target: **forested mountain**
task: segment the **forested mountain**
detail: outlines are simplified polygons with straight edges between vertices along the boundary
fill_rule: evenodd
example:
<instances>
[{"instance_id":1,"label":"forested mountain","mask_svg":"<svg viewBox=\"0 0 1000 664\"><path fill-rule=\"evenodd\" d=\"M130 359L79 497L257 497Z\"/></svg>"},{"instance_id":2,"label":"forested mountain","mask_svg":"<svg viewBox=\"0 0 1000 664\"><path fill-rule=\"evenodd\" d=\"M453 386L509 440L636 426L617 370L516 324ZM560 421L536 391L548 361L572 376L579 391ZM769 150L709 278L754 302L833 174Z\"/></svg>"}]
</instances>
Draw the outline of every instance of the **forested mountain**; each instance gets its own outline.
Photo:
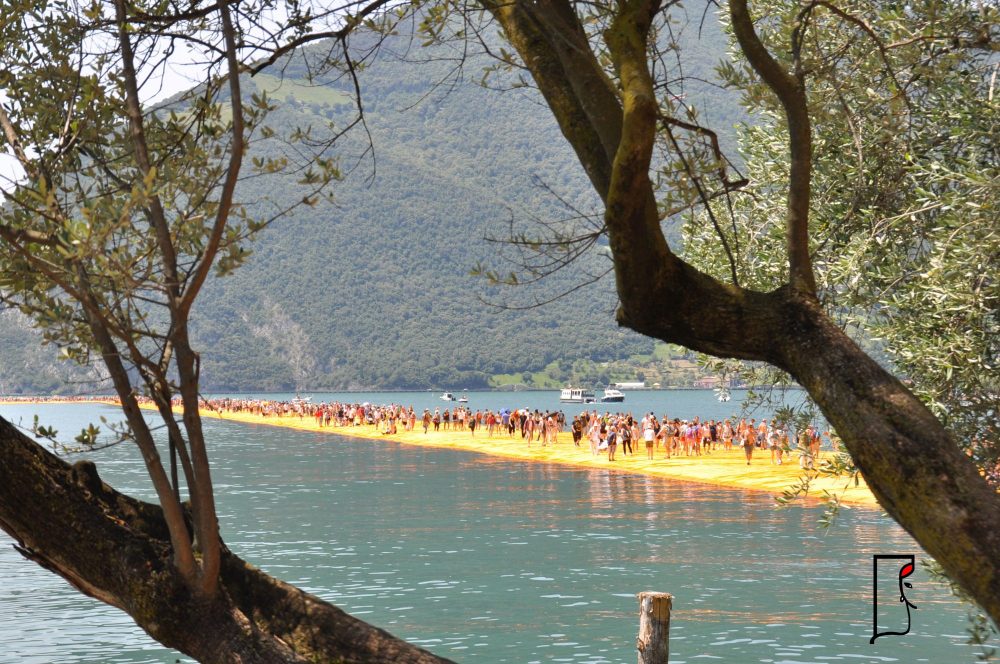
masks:
<instances>
[{"instance_id":1,"label":"forested mountain","mask_svg":"<svg viewBox=\"0 0 1000 664\"><path fill-rule=\"evenodd\" d=\"M611 276L542 306L529 307L586 281L587 274L604 272L611 264L598 244L576 264L549 277L539 286L500 291L469 273L479 263L511 270L497 259L500 247L485 236L507 237L511 226L530 231L532 219L557 220L600 209L590 186L550 114L531 88L500 92L477 85L487 61L470 59L457 71L454 59L416 46L408 37L394 37L384 44L379 60L359 73L366 119L374 153L362 156L369 137L361 130L352 131L336 148L346 178L333 187L335 203L300 208L263 231L247 264L227 277L211 281L195 309L196 348L201 348L203 389L237 391L336 388L475 388L489 385L492 375L538 371L555 360L610 361L653 352L652 341L617 328L613 314L616 304ZM346 81L322 85L306 82L301 59L294 58L282 76L258 75L252 85L269 93L279 105L269 121L279 131L343 119L351 110ZM44 392L71 389L59 383L66 370L28 369L43 363L36 338L15 315L0 316L0 391ZM707 121L725 131L741 118L736 100L706 87ZM702 70L684 73L707 78L726 43L713 19L701 31ZM486 303L507 300L514 308L499 308ZM698 12L688 41L697 41Z\"/></svg>"}]
</instances>

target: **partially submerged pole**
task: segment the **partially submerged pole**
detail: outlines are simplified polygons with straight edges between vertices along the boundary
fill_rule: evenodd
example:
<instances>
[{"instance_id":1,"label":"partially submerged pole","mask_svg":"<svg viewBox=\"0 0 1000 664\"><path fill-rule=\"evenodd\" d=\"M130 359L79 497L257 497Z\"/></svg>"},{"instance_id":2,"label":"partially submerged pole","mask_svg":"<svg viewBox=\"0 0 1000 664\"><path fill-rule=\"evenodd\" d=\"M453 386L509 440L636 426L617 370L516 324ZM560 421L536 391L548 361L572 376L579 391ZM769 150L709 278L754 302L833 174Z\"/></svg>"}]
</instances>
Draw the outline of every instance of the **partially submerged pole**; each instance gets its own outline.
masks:
<instances>
[{"instance_id":1,"label":"partially submerged pole","mask_svg":"<svg viewBox=\"0 0 1000 664\"><path fill-rule=\"evenodd\" d=\"M669 633L670 615L672 607L672 597L669 593L647 591L638 594L640 609L640 621L637 641L638 659L638 664L667 664L669 649Z\"/></svg>"}]
</instances>

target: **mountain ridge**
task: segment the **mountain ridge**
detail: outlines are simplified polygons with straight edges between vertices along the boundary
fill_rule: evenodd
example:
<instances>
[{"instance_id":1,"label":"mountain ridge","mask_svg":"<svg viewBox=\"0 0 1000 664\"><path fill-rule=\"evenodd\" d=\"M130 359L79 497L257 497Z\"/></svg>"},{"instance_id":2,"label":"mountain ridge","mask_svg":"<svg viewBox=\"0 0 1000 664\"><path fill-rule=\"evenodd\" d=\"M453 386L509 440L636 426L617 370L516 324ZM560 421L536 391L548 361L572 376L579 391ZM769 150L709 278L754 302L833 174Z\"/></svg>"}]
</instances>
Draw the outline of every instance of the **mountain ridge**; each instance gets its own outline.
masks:
<instances>
[{"instance_id":1,"label":"mountain ridge","mask_svg":"<svg viewBox=\"0 0 1000 664\"><path fill-rule=\"evenodd\" d=\"M445 64L380 60L360 73L368 125L374 145L374 181L367 182L369 161L334 185L335 204L300 209L263 231L247 264L228 277L210 280L194 309L192 338L202 353L202 388L206 391L282 391L296 389L425 389L459 385L471 389L497 385L497 375L544 374L553 362L587 361L590 367L566 372L576 383L607 375L607 367L634 357L653 357L653 341L616 326L613 315L617 302L610 278L548 304L519 311L491 307L482 303L501 299L505 292L469 274L477 264L498 265L499 246L483 238L531 228L533 218L556 220L577 214L561 204L554 193L599 220L599 201L547 108L531 89L497 93L468 81L453 84L445 95L435 92L435 84L446 75ZM279 88L274 75L252 84L282 102L269 121L280 127L315 125L345 117L344 90L315 88L292 61ZM600 243L569 269L550 275L542 285L512 291L516 305L527 305L578 285L582 272L598 272L611 265ZM0 328L0 384L10 391L71 389L18 376L18 347L38 340ZM345 165L365 149L364 137L350 134L336 149ZM715 26L709 52L723 53L724 38ZM730 100L732 118L743 118L735 100ZM716 114L724 106L717 100L707 100Z\"/></svg>"}]
</instances>

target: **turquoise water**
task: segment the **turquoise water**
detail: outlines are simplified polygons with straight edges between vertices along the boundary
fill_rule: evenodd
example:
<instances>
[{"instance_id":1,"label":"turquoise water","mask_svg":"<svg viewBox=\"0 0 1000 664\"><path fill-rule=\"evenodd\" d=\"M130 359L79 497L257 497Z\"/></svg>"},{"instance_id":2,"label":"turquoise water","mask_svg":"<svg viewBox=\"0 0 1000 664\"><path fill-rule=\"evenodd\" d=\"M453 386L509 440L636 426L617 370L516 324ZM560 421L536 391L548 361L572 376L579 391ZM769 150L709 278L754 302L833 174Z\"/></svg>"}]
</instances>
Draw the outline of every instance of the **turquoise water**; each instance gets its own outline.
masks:
<instances>
[{"instance_id":1,"label":"turquoise water","mask_svg":"<svg viewBox=\"0 0 1000 664\"><path fill-rule=\"evenodd\" d=\"M871 647L871 555L921 552L900 528L874 510L849 509L829 532L818 527L819 508L776 510L766 493L711 488L603 470L586 470L502 460L469 453L408 447L387 441L357 441L341 437L208 421L224 537L231 548L250 562L404 638L462 662L633 662L637 620L636 591L657 590L675 594L670 662L932 662L973 660L975 651L964 645L965 610L918 569L911 598L918 606L910 635L884 638ZM24 561L7 545L0 546L0 662L172 662L181 657L151 641L122 614L76 593L58 578ZM103 478L125 492L148 497L147 483L135 451L121 446L94 455ZM112 408L85 406L0 406L0 416L30 422L33 411L67 434Z\"/></svg>"}]
</instances>

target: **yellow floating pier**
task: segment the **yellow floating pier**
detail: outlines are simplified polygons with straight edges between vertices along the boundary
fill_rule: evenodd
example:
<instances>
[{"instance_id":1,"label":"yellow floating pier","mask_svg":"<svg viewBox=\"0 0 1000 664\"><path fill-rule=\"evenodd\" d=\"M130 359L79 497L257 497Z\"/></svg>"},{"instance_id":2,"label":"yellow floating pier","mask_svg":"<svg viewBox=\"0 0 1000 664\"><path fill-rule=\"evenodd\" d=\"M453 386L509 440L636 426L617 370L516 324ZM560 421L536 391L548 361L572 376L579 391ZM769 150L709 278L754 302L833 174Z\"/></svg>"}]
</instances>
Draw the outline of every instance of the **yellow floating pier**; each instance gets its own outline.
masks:
<instances>
[{"instance_id":1,"label":"yellow floating pier","mask_svg":"<svg viewBox=\"0 0 1000 664\"><path fill-rule=\"evenodd\" d=\"M314 417L293 415L265 416L244 412L211 412L202 410L203 417L248 424L269 426L376 441L393 441L408 445L462 450L527 461L560 464L585 468L608 468L620 472L641 474L733 488L763 491L776 495L798 482L807 471L800 468L795 457L782 465L772 465L769 450L755 450L751 465L747 465L742 448L728 452L719 449L702 456L676 456L664 458L663 447L656 448L654 460L647 459L645 445L642 441L633 444L636 454L625 456L619 444L615 461L609 461L606 452L593 456L586 439L576 448L568 431L560 433L556 444L544 446L539 442L527 443L517 431L512 439L505 432L490 437L485 427L477 428L474 436L467 430L430 431L425 434L419 419L413 431L400 431L393 435L382 434L373 425L320 427ZM878 508L878 504L863 480L857 488L853 484L845 489L848 479L816 476L811 481L808 497L822 499L824 490L840 495L841 503ZM823 452L820 460L831 453Z\"/></svg>"}]
</instances>

